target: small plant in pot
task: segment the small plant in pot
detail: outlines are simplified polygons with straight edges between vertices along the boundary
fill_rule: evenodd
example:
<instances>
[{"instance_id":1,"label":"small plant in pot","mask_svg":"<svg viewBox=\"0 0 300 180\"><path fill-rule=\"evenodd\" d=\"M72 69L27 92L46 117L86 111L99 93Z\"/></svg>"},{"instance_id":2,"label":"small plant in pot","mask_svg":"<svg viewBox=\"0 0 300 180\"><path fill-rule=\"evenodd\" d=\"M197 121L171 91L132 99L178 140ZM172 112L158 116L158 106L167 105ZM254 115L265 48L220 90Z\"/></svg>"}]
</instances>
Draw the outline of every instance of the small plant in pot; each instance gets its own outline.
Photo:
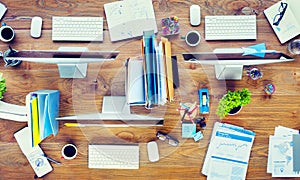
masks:
<instances>
[{"instance_id":1,"label":"small plant in pot","mask_svg":"<svg viewBox=\"0 0 300 180\"><path fill-rule=\"evenodd\" d=\"M226 93L219 102L218 107L216 113L220 118L221 119L230 113L234 113L231 111L238 109L236 110L240 110L241 107L246 105L250 102L251 98L251 94L249 90L246 88L241 89L243 90L229 91Z\"/></svg>"},{"instance_id":2,"label":"small plant in pot","mask_svg":"<svg viewBox=\"0 0 300 180\"><path fill-rule=\"evenodd\" d=\"M3 97L3 93L6 92L6 84L5 81L6 83L5 77L4 79L1 72L0 75L0 101Z\"/></svg>"}]
</instances>

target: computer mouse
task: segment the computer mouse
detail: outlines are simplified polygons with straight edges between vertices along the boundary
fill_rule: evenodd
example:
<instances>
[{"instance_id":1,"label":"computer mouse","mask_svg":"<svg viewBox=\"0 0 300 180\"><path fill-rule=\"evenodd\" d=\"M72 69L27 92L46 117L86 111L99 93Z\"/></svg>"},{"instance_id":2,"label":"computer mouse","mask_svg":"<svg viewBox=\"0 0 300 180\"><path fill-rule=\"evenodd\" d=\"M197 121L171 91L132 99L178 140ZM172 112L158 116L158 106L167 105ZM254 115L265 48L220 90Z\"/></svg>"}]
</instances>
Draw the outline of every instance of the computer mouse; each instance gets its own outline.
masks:
<instances>
[{"instance_id":1,"label":"computer mouse","mask_svg":"<svg viewBox=\"0 0 300 180\"><path fill-rule=\"evenodd\" d=\"M32 18L30 31L30 35L34 38L39 38L41 36L42 26L42 18L37 16L36 16Z\"/></svg>"},{"instance_id":2,"label":"computer mouse","mask_svg":"<svg viewBox=\"0 0 300 180\"><path fill-rule=\"evenodd\" d=\"M201 13L200 6L195 4L193 5L191 5L190 8L190 23L192 26L196 26L200 25L201 21Z\"/></svg>"},{"instance_id":3,"label":"computer mouse","mask_svg":"<svg viewBox=\"0 0 300 180\"><path fill-rule=\"evenodd\" d=\"M152 142L148 142L147 145L148 158L150 162L155 162L159 160L159 152L157 143L154 141L150 141Z\"/></svg>"}]
</instances>

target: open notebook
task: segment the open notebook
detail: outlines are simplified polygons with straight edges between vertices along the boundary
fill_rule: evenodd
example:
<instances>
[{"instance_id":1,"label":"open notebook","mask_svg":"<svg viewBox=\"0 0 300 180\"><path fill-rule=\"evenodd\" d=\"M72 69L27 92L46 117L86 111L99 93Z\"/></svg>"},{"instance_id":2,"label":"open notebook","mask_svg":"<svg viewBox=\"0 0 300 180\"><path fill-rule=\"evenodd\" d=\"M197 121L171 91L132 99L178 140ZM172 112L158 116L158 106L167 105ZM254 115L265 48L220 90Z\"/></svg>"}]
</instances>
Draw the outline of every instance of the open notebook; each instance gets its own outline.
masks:
<instances>
[{"instance_id":1,"label":"open notebook","mask_svg":"<svg viewBox=\"0 0 300 180\"><path fill-rule=\"evenodd\" d=\"M264 13L266 17L278 38L281 43L284 43L300 34L300 10L299 12L300 1L298 0L283 0L279 2L278 2L265 10L264 9ZM282 16L281 20L280 21L280 16Z\"/></svg>"}]
</instances>

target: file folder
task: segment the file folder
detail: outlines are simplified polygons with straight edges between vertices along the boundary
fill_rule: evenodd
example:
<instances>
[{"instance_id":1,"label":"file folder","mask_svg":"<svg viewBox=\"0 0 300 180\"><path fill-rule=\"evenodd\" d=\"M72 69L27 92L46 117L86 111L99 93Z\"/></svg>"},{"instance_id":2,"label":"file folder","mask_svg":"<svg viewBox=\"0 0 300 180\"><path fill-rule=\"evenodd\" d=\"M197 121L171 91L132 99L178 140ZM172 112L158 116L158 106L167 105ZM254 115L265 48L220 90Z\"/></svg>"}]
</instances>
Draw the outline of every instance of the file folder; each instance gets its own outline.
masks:
<instances>
[{"instance_id":1,"label":"file folder","mask_svg":"<svg viewBox=\"0 0 300 180\"><path fill-rule=\"evenodd\" d=\"M32 147L34 147L40 143L44 139L52 134L55 136L58 132L59 125L57 119L59 112L59 100L60 92L57 90L40 90L33 92L29 93L26 97L26 103L28 118L28 126L31 131L30 136L31 134Z\"/></svg>"}]
</instances>

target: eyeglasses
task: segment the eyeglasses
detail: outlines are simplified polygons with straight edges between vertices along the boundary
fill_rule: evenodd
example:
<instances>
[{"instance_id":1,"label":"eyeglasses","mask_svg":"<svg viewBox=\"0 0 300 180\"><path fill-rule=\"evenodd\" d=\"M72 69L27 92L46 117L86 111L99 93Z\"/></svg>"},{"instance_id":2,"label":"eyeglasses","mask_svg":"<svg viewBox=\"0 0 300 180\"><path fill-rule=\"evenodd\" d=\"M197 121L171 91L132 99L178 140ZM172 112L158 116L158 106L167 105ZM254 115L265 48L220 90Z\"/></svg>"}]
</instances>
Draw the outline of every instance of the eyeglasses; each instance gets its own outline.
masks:
<instances>
[{"instance_id":1,"label":"eyeglasses","mask_svg":"<svg viewBox=\"0 0 300 180\"><path fill-rule=\"evenodd\" d=\"M281 2L281 6L280 4L278 11L279 11L279 14L276 14L273 19L273 25L278 26L284 15L288 5L289 4Z\"/></svg>"},{"instance_id":2,"label":"eyeglasses","mask_svg":"<svg viewBox=\"0 0 300 180\"><path fill-rule=\"evenodd\" d=\"M169 144L173 146L178 146L179 142L179 141L172 137L166 134L161 132L157 132L156 136L159 140L164 141L166 141L167 139L168 143Z\"/></svg>"}]
</instances>

